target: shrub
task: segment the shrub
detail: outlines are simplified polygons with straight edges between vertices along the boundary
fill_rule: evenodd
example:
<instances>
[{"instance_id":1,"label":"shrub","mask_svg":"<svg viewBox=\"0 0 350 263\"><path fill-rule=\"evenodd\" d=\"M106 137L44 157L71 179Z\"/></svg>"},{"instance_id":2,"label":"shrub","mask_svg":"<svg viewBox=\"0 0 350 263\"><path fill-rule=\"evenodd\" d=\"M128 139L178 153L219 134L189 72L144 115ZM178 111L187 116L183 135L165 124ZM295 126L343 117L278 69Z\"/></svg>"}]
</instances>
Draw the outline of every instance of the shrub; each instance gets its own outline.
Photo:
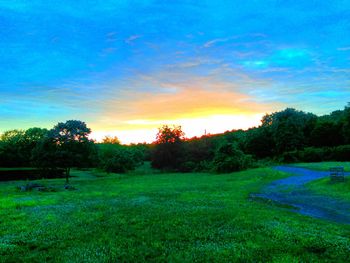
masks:
<instances>
[{"instance_id":1,"label":"shrub","mask_svg":"<svg viewBox=\"0 0 350 263\"><path fill-rule=\"evenodd\" d=\"M341 145L343 146L331 147L318 148L312 147L308 147L302 150L296 151L291 151L283 153L280 158L280 161L287 163L300 162L310 162L333 161L350 161L350 145Z\"/></svg>"},{"instance_id":2,"label":"shrub","mask_svg":"<svg viewBox=\"0 0 350 263\"><path fill-rule=\"evenodd\" d=\"M326 157L328 157L326 153L326 148L319 148L309 147L307 148L306 148L302 151L299 152L299 159L304 162L319 162L329 159Z\"/></svg>"},{"instance_id":3,"label":"shrub","mask_svg":"<svg viewBox=\"0 0 350 263\"><path fill-rule=\"evenodd\" d=\"M195 162L191 161L185 161L187 162L180 163L179 168L179 172L191 172L195 170L196 170L197 164Z\"/></svg>"},{"instance_id":4,"label":"shrub","mask_svg":"<svg viewBox=\"0 0 350 263\"><path fill-rule=\"evenodd\" d=\"M331 156L332 160L337 161L350 161L350 145L341 145L343 146L339 146L332 149L332 154Z\"/></svg>"},{"instance_id":5,"label":"shrub","mask_svg":"<svg viewBox=\"0 0 350 263\"><path fill-rule=\"evenodd\" d=\"M124 173L135 168L141 162L141 158L136 154L136 152L129 149L125 146L118 145L112 144L106 144L104 145L100 145L99 154L99 167L107 172Z\"/></svg>"},{"instance_id":6,"label":"shrub","mask_svg":"<svg viewBox=\"0 0 350 263\"><path fill-rule=\"evenodd\" d=\"M214 158L213 163L213 168L216 172L221 173L225 173L247 169L252 163L252 157L249 155L244 154L238 147L236 144L229 144L231 143L224 145L219 148Z\"/></svg>"}]
</instances>

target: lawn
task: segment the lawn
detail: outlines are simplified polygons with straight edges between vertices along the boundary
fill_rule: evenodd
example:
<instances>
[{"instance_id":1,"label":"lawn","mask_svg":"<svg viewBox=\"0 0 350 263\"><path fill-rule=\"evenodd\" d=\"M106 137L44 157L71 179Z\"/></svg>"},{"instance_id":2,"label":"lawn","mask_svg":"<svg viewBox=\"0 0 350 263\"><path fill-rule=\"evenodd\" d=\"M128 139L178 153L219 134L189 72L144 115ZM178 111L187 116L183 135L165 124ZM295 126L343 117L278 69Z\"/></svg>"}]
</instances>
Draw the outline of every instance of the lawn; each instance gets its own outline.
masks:
<instances>
[{"instance_id":1,"label":"lawn","mask_svg":"<svg viewBox=\"0 0 350 263\"><path fill-rule=\"evenodd\" d=\"M309 189L318 194L321 194L327 196L333 197L350 201L350 177L345 178L345 182L331 182L330 178L324 178L310 182L307 186ZM343 166L346 172L350 172L350 162L324 162L322 163L307 163L295 164L298 166L311 169L322 170L329 170L330 167Z\"/></svg>"},{"instance_id":2,"label":"lawn","mask_svg":"<svg viewBox=\"0 0 350 263\"><path fill-rule=\"evenodd\" d=\"M350 201L350 178L346 178L344 182L332 182L331 183L330 178L324 178L312 182L307 185L308 188L314 192L320 194Z\"/></svg>"},{"instance_id":3,"label":"lawn","mask_svg":"<svg viewBox=\"0 0 350 263\"><path fill-rule=\"evenodd\" d=\"M294 213L286 209L262 202L251 201L248 195L274 180L288 175L269 168L260 168L237 173L219 175L200 173L176 174L157 174L137 172L127 175L106 174L94 171L73 171L72 184L78 190L70 191L63 189L64 179L39 180L40 183L57 188L58 192L20 192L15 187L26 182L0 182L0 262L142 262L146 261L161 262L282 262L319 261L347 262L350 251L350 226L311 218Z\"/></svg>"}]
</instances>

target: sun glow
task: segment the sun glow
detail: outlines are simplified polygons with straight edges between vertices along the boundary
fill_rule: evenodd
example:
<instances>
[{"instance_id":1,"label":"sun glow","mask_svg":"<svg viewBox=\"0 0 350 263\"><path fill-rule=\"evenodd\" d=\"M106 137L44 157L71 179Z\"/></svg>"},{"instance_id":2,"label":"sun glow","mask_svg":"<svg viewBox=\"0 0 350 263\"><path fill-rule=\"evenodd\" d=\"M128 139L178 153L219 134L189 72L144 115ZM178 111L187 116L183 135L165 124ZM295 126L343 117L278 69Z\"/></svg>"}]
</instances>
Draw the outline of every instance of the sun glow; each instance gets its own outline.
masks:
<instances>
[{"instance_id":1,"label":"sun glow","mask_svg":"<svg viewBox=\"0 0 350 263\"><path fill-rule=\"evenodd\" d=\"M261 119L264 114L258 113L260 114L237 114L233 115L227 114L215 114L204 117L198 117L163 120L150 120L144 119L130 120L125 122L126 125L121 129L117 130L102 131L102 130L93 132L91 137L97 141L101 141L106 136L117 136L123 144L138 143L146 142L150 143L154 141L159 127L166 124L169 125L180 125L185 133L186 138L190 138L196 136L201 136L205 134L215 134L224 132L228 130L239 129L247 129L259 125Z\"/></svg>"}]
</instances>

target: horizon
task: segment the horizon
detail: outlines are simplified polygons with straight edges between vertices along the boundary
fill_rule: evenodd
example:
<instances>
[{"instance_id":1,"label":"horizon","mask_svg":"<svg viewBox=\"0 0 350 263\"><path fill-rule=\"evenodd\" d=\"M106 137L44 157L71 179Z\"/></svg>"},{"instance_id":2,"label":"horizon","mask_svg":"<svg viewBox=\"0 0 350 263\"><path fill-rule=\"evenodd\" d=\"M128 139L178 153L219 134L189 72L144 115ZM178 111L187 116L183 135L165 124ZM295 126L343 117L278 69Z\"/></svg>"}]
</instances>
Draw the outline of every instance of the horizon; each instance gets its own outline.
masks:
<instances>
[{"instance_id":1,"label":"horizon","mask_svg":"<svg viewBox=\"0 0 350 263\"><path fill-rule=\"evenodd\" d=\"M143 131L142 132L146 132L146 134L143 134L142 140L129 141L122 136L122 140L118 135L120 135L117 131L116 133L106 132L95 132L91 129L91 134L89 134L89 138L95 141L95 143L103 143L103 139L107 137L113 138L117 137L120 142L120 144L125 145L137 144L142 143L151 144L155 142L158 131L161 127L166 126L172 127L179 126L181 127L182 131L184 131L184 137L187 141L187 139L201 138L203 136L214 136L226 133L227 132L246 131L250 129L259 128L261 124L262 119L263 115L275 113L273 112L267 112L261 115L255 117L260 117L258 124L254 125L254 126L233 128L222 131L219 126L219 130L214 130L214 132L211 132L206 129L201 133L191 133L191 129L189 134L183 130L181 124L171 123L164 123L159 125L156 129ZM342 109L336 109L332 111L323 115L318 115L311 112L304 112L313 114L318 117L325 116ZM343 109L350 106L350 102L347 103L348 106L345 105ZM39 128L44 128L49 129L54 127L36 127ZM14 128L9 130L26 130L24 129L18 129ZM292 107L288 107L298 111L298 109ZM277 111L278 112L288 108L284 108ZM235 118L238 116L230 116ZM88 128L89 128L88 123L86 123ZM30 128L36 128L34 127L27 127ZM130 132L129 130L124 132ZM137 138L137 135L133 138ZM0 135L3 134L1 131ZM59 122L64 122L63 120ZM135 132L140 132L138 130Z\"/></svg>"},{"instance_id":2,"label":"horizon","mask_svg":"<svg viewBox=\"0 0 350 263\"><path fill-rule=\"evenodd\" d=\"M93 130L92 137L99 140L106 136L117 136L123 144L154 141L158 128L164 125L181 125L187 137L201 136L206 132L212 134L258 126L263 115L290 107L320 115L345 108L350 97L350 4L343 1L325 1L320 3L300 1L247 1L243 3L236 1L205 1L198 3L179 1L169 4L158 1L134 1L108 0L97 3L88 3L84 1L55 1L49 5L44 0L10 2L0 1L0 32L4 37L1 43L0 62L0 134L6 130L36 127L52 128L58 122L71 119L83 120Z\"/></svg>"}]
</instances>

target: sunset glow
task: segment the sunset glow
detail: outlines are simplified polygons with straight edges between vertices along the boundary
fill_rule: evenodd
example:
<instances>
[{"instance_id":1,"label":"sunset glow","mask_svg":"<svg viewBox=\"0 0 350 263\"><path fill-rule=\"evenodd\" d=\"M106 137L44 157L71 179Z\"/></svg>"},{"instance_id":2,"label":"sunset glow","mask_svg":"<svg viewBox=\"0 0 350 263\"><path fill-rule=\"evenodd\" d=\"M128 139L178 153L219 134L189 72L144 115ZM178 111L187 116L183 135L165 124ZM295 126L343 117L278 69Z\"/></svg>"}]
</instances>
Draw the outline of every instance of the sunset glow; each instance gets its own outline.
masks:
<instances>
[{"instance_id":1,"label":"sunset glow","mask_svg":"<svg viewBox=\"0 0 350 263\"><path fill-rule=\"evenodd\" d=\"M235 115L204 115L203 117L199 118L194 117L190 118L166 120L132 120L126 123L125 127L119 131L112 131L114 130L106 131L92 132L91 137L99 142L106 136L116 136L124 143L128 144L138 142L145 142L149 143L154 141L158 128L165 124L172 125L178 125L182 126L186 137L190 138L195 136L199 137L205 134L215 134L234 129L247 129L251 127L258 126L262 117L262 114L245 115L233 114ZM98 128L94 130L99 130Z\"/></svg>"},{"instance_id":2,"label":"sunset glow","mask_svg":"<svg viewBox=\"0 0 350 263\"><path fill-rule=\"evenodd\" d=\"M98 141L106 135L116 136L124 143L150 142L154 140L159 127L163 125L181 125L187 137L200 136L206 133L219 133L234 129L245 129L258 125L263 114L290 107L319 114L326 114L345 106L350 97L350 35L350 6L343 1L288 1L282 5L274 1L219 1L177 1L171 4L159 1L132 1L106 0L97 4L84 1L55 1L52 5L44 1L0 1L1 22L0 29L2 36L0 58L0 133L10 129L26 129L34 126L50 128L58 122L73 119L84 120L93 131L92 137Z\"/></svg>"}]
</instances>

